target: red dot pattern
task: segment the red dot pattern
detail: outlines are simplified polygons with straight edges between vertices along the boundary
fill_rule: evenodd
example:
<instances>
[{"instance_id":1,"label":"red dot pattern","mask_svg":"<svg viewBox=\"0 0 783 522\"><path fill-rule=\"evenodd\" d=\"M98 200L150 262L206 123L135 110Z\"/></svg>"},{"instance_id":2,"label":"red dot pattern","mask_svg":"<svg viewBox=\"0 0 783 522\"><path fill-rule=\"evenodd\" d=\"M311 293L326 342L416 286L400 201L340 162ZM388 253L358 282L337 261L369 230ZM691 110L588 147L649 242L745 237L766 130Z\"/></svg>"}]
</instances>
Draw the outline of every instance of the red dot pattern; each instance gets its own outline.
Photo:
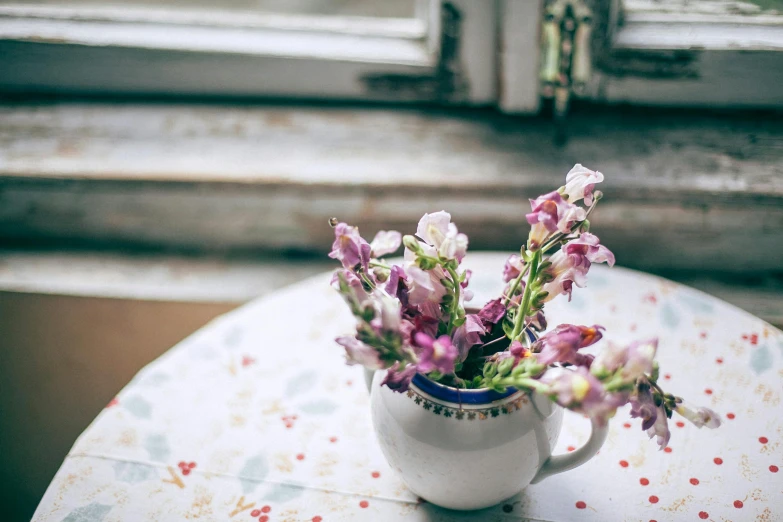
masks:
<instances>
[{"instance_id":1,"label":"red dot pattern","mask_svg":"<svg viewBox=\"0 0 783 522\"><path fill-rule=\"evenodd\" d=\"M631 428L631 424L627 422L623 424L623 427L627 429Z\"/></svg>"},{"instance_id":2,"label":"red dot pattern","mask_svg":"<svg viewBox=\"0 0 783 522\"><path fill-rule=\"evenodd\" d=\"M680 421L678 421L677 420L676 425L679 428L683 428L685 426L684 422Z\"/></svg>"},{"instance_id":3,"label":"red dot pattern","mask_svg":"<svg viewBox=\"0 0 783 522\"><path fill-rule=\"evenodd\" d=\"M705 388L705 394L710 395L713 393L712 389L707 388L706 390Z\"/></svg>"},{"instance_id":4,"label":"red dot pattern","mask_svg":"<svg viewBox=\"0 0 783 522\"><path fill-rule=\"evenodd\" d=\"M667 447L662 450L666 453L670 453L672 452L672 448L671 447Z\"/></svg>"},{"instance_id":5,"label":"red dot pattern","mask_svg":"<svg viewBox=\"0 0 783 522\"><path fill-rule=\"evenodd\" d=\"M262 506L261 511L264 513L269 513L271 511L271 507L267 505L263 507Z\"/></svg>"},{"instance_id":6,"label":"red dot pattern","mask_svg":"<svg viewBox=\"0 0 783 522\"><path fill-rule=\"evenodd\" d=\"M717 364L722 364L724 362L723 358L719 357L715 359Z\"/></svg>"},{"instance_id":7,"label":"red dot pattern","mask_svg":"<svg viewBox=\"0 0 783 522\"><path fill-rule=\"evenodd\" d=\"M650 481L646 478L640 478L640 480L639 481L642 486L645 486L649 485Z\"/></svg>"},{"instance_id":8,"label":"red dot pattern","mask_svg":"<svg viewBox=\"0 0 783 522\"><path fill-rule=\"evenodd\" d=\"M735 500L733 504L735 508L739 509L743 507L744 506L743 502L739 500Z\"/></svg>"},{"instance_id":9,"label":"red dot pattern","mask_svg":"<svg viewBox=\"0 0 783 522\"><path fill-rule=\"evenodd\" d=\"M709 514L708 513L704 511L700 511L699 513L699 516L701 519L705 519L709 518Z\"/></svg>"},{"instance_id":10,"label":"red dot pattern","mask_svg":"<svg viewBox=\"0 0 783 522\"><path fill-rule=\"evenodd\" d=\"M568 452L571 452L575 450L576 448L573 446L568 446L567 449Z\"/></svg>"},{"instance_id":11,"label":"red dot pattern","mask_svg":"<svg viewBox=\"0 0 783 522\"><path fill-rule=\"evenodd\" d=\"M259 517L258 521L261 522L267 522L269 521L269 517L267 515L263 515Z\"/></svg>"},{"instance_id":12,"label":"red dot pattern","mask_svg":"<svg viewBox=\"0 0 783 522\"><path fill-rule=\"evenodd\" d=\"M759 437L759 439L758 439L761 444L767 444L768 442L768 441L767 437L761 436L763 437Z\"/></svg>"},{"instance_id":13,"label":"red dot pattern","mask_svg":"<svg viewBox=\"0 0 783 522\"><path fill-rule=\"evenodd\" d=\"M322 520L323 520L321 516L315 516L312 518L312 522L322 522Z\"/></svg>"},{"instance_id":14,"label":"red dot pattern","mask_svg":"<svg viewBox=\"0 0 783 522\"><path fill-rule=\"evenodd\" d=\"M258 517L261 513L262 512L258 509L255 509L251 511L250 515L253 517Z\"/></svg>"},{"instance_id":15,"label":"red dot pattern","mask_svg":"<svg viewBox=\"0 0 783 522\"><path fill-rule=\"evenodd\" d=\"M719 457L717 457L713 459L713 461L716 465L720 465L723 464L723 460Z\"/></svg>"},{"instance_id":16,"label":"red dot pattern","mask_svg":"<svg viewBox=\"0 0 783 522\"><path fill-rule=\"evenodd\" d=\"M365 500L362 500L359 504L360 507L363 508L368 508L369 506L369 502Z\"/></svg>"},{"instance_id":17,"label":"red dot pattern","mask_svg":"<svg viewBox=\"0 0 783 522\"><path fill-rule=\"evenodd\" d=\"M735 419L735 414L733 413L728 413L727 412L726 417L731 420Z\"/></svg>"},{"instance_id":18,"label":"red dot pattern","mask_svg":"<svg viewBox=\"0 0 783 522\"><path fill-rule=\"evenodd\" d=\"M305 459L305 455L300 453L301 454L297 454L296 457L297 460L301 461Z\"/></svg>"},{"instance_id":19,"label":"red dot pattern","mask_svg":"<svg viewBox=\"0 0 783 522\"><path fill-rule=\"evenodd\" d=\"M689 482L693 485L697 485L701 482L696 478L691 478Z\"/></svg>"},{"instance_id":20,"label":"red dot pattern","mask_svg":"<svg viewBox=\"0 0 783 522\"><path fill-rule=\"evenodd\" d=\"M620 460L619 463L620 466L624 468L626 468L630 465L629 464L626 460Z\"/></svg>"},{"instance_id":21,"label":"red dot pattern","mask_svg":"<svg viewBox=\"0 0 783 522\"><path fill-rule=\"evenodd\" d=\"M577 509L585 509L587 506L585 502L583 501L577 501L575 505Z\"/></svg>"},{"instance_id":22,"label":"red dot pattern","mask_svg":"<svg viewBox=\"0 0 783 522\"><path fill-rule=\"evenodd\" d=\"M770 465L769 467L769 471L773 473L777 473L779 470L778 466L774 465Z\"/></svg>"},{"instance_id":23,"label":"red dot pattern","mask_svg":"<svg viewBox=\"0 0 783 522\"><path fill-rule=\"evenodd\" d=\"M380 472L376 471L375 471L371 473L371 476L374 478L379 478L380 476Z\"/></svg>"},{"instance_id":24,"label":"red dot pattern","mask_svg":"<svg viewBox=\"0 0 783 522\"><path fill-rule=\"evenodd\" d=\"M654 504L659 502L659 498L657 496L653 495L648 498L648 499L650 503Z\"/></svg>"}]
</instances>

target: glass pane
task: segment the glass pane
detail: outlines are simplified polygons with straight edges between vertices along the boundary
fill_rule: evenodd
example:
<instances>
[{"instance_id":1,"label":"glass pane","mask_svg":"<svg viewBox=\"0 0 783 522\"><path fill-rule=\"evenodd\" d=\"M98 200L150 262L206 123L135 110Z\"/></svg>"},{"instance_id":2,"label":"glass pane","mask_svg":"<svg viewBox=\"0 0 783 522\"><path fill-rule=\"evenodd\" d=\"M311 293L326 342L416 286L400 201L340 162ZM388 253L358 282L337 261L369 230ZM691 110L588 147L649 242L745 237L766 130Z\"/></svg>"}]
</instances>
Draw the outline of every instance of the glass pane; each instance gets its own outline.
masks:
<instances>
[{"instance_id":1,"label":"glass pane","mask_svg":"<svg viewBox=\"0 0 783 522\"><path fill-rule=\"evenodd\" d=\"M212 0L134 0L120 3L116 1L106 0L0 0L0 5L48 5L78 7L78 6L128 8L153 7L157 9L178 8L230 12L246 12L296 15L337 16L355 16L389 18L413 18L415 14L415 6L418 0L225 0L219 3Z\"/></svg>"}]
</instances>

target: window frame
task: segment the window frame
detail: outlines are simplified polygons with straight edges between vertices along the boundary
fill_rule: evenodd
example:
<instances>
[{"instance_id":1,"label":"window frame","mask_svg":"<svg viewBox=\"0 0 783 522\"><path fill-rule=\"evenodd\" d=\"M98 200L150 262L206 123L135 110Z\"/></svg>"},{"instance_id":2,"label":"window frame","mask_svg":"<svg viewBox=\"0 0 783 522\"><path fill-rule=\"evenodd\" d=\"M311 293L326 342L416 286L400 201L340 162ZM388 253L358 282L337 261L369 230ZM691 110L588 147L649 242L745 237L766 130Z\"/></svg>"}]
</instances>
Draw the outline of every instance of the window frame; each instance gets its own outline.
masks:
<instances>
[{"instance_id":1,"label":"window frame","mask_svg":"<svg viewBox=\"0 0 783 522\"><path fill-rule=\"evenodd\" d=\"M62 7L58 6L0 5L0 69L14 72L0 77L0 93L25 94L34 93L124 95L183 95L262 98L269 97L404 102L439 102L476 105L493 104L497 98L496 71L497 10L494 0L485 4L468 0L418 0L416 19L377 19L345 16L327 17L224 13L220 15L203 11L141 10Z\"/></svg>"}]
</instances>

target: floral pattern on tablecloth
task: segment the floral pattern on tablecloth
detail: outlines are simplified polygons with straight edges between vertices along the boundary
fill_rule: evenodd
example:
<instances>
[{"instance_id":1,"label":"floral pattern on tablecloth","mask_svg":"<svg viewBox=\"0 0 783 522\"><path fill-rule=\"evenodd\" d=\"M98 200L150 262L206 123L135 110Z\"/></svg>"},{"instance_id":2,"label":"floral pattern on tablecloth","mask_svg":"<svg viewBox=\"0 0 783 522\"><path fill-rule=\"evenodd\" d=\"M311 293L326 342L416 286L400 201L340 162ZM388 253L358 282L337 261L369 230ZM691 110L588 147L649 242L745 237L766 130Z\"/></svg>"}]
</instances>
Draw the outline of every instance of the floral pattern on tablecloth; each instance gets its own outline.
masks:
<instances>
[{"instance_id":1,"label":"floral pattern on tablecloth","mask_svg":"<svg viewBox=\"0 0 783 522\"><path fill-rule=\"evenodd\" d=\"M659 359L666 388L721 412L725 423L719 430L700 430L673 420L671 446L661 453L623 409L611 422L608 440L598 455L584 466L529 487L519 495L485 511L460 513L441 509L415 498L387 465L374 439L361 368L347 366L333 337L351 330L352 318L328 283L330 275L321 275L249 304L212 322L141 371L81 435L50 485L34 516L34 521L103 521L234 520L251 522L365 520L526 520L565 521L783 520L783 406L781 402L783 371L783 334L762 321L705 294L662 279L627 270L597 266L590 274L588 288L575 290L571 303L558 299L548 305L551 326L566 321L607 326L606 338L621 341L660 335ZM466 261L474 271L475 302L483 303L501 289L500 274L505 255L475 253ZM589 421L567 412L556 453L573 451L587 440Z\"/></svg>"}]
</instances>

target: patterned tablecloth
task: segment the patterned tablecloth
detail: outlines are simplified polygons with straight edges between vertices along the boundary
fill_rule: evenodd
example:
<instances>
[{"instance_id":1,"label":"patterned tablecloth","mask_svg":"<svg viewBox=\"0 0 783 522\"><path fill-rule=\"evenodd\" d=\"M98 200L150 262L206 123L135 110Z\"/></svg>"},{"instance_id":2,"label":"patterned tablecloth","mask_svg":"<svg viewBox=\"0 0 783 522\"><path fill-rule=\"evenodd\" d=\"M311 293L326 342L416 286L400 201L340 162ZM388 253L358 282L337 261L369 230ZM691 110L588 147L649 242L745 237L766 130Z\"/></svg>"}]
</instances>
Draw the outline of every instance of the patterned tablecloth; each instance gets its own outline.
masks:
<instances>
[{"instance_id":1,"label":"patterned tablecloth","mask_svg":"<svg viewBox=\"0 0 783 522\"><path fill-rule=\"evenodd\" d=\"M663 382L669 390L721 412L725 425L716 431L673 422L671 446L661 453L623 409L611 423L609 438L600 453L586 465L527 488L522 494L492 508L472 513L449 512L423 502L410 493L385 462L373 435L361 368L346 366L333 337L351 330L352 318L324 274L260 299L214 321L141 371L79 438L50 485L35 514L34 521L170 521L189 520L279 521L392 520L581 520L600 521L783 520L783 406L781 402L783 371L783 333L756 318L705 294L656 277L622 269L595 266L586 289L576 289L571 303L559 298L548 305L550 324L566 321L607 326L607 338L621 340L659 335ZM503 254L472 254L466 264L475 270L471 285L480 304L499 291ZM556 453L569 451L586 441L590 423L579 415L567 413Z\"/></svg>"}]
</instances>

